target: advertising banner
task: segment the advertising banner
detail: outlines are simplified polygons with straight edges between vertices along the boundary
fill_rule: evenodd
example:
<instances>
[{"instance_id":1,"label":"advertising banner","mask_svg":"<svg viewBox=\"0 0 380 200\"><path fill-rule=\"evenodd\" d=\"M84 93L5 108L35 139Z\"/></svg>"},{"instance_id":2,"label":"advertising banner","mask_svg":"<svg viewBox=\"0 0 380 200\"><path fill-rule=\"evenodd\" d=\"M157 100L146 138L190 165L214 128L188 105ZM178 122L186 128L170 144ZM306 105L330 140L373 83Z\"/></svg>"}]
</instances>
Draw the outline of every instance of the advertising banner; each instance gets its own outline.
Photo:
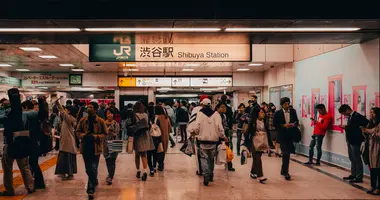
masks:
<instances>
[{"instance_id":1,"label":"advertising banner","mask_svg":"<svg viewBox=\"0 0 380 200\"><path fill-rule=\"evenodd\" d=\"M16 78L10 77L0 76L0 85L5 85L19 87L21 86L21 80Z\"/></svg>"},{"instance_id":2,"label":"advertising banner","mask_svg":"<svg viewBox=\"0 0 380 200\"><path fill-rule=\"evenodd\" d=\"M43 86L48 87L65 86L69 86L69 74L65 74L45 73L26 73L22 75L22 86L25 87L39 87Z\"/></svg>"}]
</instances>

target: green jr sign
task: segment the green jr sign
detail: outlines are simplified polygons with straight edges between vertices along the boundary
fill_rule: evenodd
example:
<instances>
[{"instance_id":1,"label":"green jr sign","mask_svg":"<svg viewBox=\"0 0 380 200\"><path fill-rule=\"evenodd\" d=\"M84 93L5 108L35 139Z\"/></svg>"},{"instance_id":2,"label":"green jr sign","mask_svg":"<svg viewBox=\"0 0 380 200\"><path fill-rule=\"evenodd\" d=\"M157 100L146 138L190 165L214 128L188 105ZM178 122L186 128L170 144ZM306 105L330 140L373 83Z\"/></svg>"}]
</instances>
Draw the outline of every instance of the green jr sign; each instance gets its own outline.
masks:
<instances>
[{"instance_id":1,"label":"green jr sign","mask_svg":"<svg viewBox=\"0 0 380 200\"><path fill-rule=\"evenodd\" d=\"M135 45L133 44L90 44L90 57L89 55L90 62L132 62L136 60L135 51Z\"/></svg>"},{"instance_id":2,"label":"green jr sign","mask_svg":"<svg viewBox=\"0 0 380 200\"><path fill-rule=\"evenodd\" d=\"M21 87L21 80L16 78L10 77L0 76L0 85L6 85L10 86Z\"/></svg>"}]
</instances>

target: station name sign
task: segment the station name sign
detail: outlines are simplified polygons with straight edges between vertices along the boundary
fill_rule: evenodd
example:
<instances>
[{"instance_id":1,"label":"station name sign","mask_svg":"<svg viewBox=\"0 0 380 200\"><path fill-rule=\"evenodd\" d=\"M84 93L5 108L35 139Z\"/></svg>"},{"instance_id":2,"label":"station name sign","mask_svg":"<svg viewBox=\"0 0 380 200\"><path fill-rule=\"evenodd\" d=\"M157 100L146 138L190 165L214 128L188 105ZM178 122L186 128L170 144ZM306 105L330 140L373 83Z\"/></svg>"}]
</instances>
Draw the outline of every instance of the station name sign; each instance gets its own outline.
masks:
<instances>
[{"instance_id":1,"label":"station name sign","mask_svg":"<svg viewBox=\"0 0 380 200\"><path fill-rule=\"evenodd\" d=\"M138 77L134 78L122 77L118 77L118 86L121 87L229 87L233 86L232 79L231 77Z\"/></svg>"},{"instance_id":2,"label":"station name sign","mask_svg":"<svg viewBox=\"0 0 380 200\"><path fill-rule=\"evenodd\" d=\"M197 61L201 62L214 61L234 61L249 62L251 59L251 44L90 44L90 53L89 58L91 62L150 62L148 61L157 62L176 62Z\"/></svg>"}]
</instances>

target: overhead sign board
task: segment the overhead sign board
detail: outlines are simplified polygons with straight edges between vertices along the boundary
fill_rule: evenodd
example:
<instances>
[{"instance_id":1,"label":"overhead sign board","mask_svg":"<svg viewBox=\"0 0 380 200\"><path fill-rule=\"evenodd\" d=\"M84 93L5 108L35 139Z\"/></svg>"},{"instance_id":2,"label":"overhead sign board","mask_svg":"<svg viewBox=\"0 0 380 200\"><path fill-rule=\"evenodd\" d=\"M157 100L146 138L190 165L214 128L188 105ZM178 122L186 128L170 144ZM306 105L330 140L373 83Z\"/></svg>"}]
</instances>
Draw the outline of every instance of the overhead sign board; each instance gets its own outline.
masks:
<instances>
[{"instance_id":1,"label":"overhead sign board","mask_svg":"<svg viewBox=\"0 0 380 200\"><path fill-rule=\"evenodd\" d=\"M243 61L247 62L251 61L251 44L90 44L90 53L89 58L91 62L136 62L134 61L142 62L146 61L173 62L196 61L194 62L221 61Z\"/></svg>"},{"instance_id":2,"label":"overhead sign board","mask_svg":"<svg viewBox=\"0 0 380 200\"><path fill-rule=\"evenodd\" d=\"M211 78L205 77L200 77L198 78L191 78L191 86L194 87L231 87L232 85L232 78L230 77L209 77Z\"/></svg>"},{"instance_id":3,"label":"overhead sign board","mask_svg":"<svg viewBox=\"0 0 380 200\"><path fill-rule=\"evenodd\" d=\"M0 76L0 85L5 85L19 87L21 86L21 80L16 78L10 77Z\"/></svg>"},{"instance_id":4,"label":"overhead sign board","mask_svg":"<svg viewBox=\"0 0 380 200\"><path fill-rule=\"evenodd\" d=\"M144 78L136 78L136 86L139 87L171 87L172 81L172 79L171 78L167 78L151 77L148 77Z\"/></svg>"},{"instance_id":5,"label":"overhead sign board","mask_svg":"<svg viewBox=\"0 0 380 200\"><path fill-rule=\"evenodd\" d=\"M64 74L46 73L26 73L22 75L22 86L27 87L31 87L29 86L36 87L43 86L48 87L65 86L69 86L69 74Z\"/></svg>"},{"instance_id":6,"label":"overhead sign board","mask_svg":"<svg viewBox=\"0 0 380 200\"><path fill-rule=\"evenodd\" d=\"M183 78L181 77L177 78L171 78L172 80L172 87L189 87L190 85L190 79L191 78L187 77L188 78L184 77Z\"/></svg>"},{"instance_id":7,"label":"overhead sign board","mask_svg":"<svg viewBox=\"0 0 380 200\"><path fill-rule=\"evenodd\" d=\"M136 87L136 78L126 77L119 77L118 80L118 86L121 87Z\"/></svg>"}]
</instances>

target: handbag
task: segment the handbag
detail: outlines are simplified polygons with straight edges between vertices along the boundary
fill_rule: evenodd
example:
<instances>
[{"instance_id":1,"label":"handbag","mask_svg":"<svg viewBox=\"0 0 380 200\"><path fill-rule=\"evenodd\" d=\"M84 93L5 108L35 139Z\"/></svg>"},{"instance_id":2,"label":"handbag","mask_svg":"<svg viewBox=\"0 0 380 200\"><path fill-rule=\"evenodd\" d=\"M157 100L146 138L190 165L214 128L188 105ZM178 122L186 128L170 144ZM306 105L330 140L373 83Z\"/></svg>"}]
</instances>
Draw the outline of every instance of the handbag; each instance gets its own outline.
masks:
<instances>
[{"instance_id":1,"label":"handbag","mask_svg":"<svg viewBox=\"0 0 380 200\"><path fill-rule=\"evenodd\" d=\"M134 133L133 134L133 136L136 137L140 136L143 133L148 130L149 130L149 128L147 120L145 118L141 119L139 119L137 115L135 115L138 120L135 124L128 127L128 132Z\"/></svg>"},{"instance_id":2,"label":"handbag","mask_svg":"<svg viewBox=\"0 0 380 200\"><path fill-rule=\"evenodd\" d=\"M249 123L244 123L242 129L242 133L246 134L248 130L249 125L247 124Z\"/></svg>"},{"instance_id":3,"label":"handbag","mask_svg":"<svg viewBox=\"0 0 380 200\"><path fill-rule=\"evenodd\" d=\"M134 137L129 136L128 138L127 149L128 150L126 150L128 154L132 154L133 153L134 145Z\"/></svg>"},{"instance_id":4,"label":"handbag","mask_svg":"<svg viewBox=\"0 0 380 200\"><path fill-rule=\"evenodd\" d=\"M163 146L162 142L160 142L157 148L157 153L161 153L164 152Z\"/></svg>"},{"instance_id":5,"label":"handbag","mask_svg":"<svg viewBox=\"0 0 380 200\"><path fill-rule=\"evenodd\" d=\"M155 118L154 122L151 127L150 131L150 135L154 137L159 137L161 136L161 132L160 128L157 124L157 118Z\"/></svg>"},{"instance_id":6,"label":"handbag","mask_svg":"<svg viewBox=\"0 0 380 200\"><path fill-rule=\"evenodd\" d=\"M181 147L180 151L187 155L191 157L194 153L195 155L195 151L194 140L190 138L184 143L185 144Z\"/></svg>"},{"instance_id":7,"label":"handbag","mask_svg":"<svg viewBox=\"0 0 380 200\"><path fill-rule=\"evenodd\" d=\"M301 141L301 135L302 137L300 129L297 127L295 127L291 129L292 134L292 138L295 143L297 143Z\"/></svg>"},{"instance_id":8,"label":"handbag","mask_svg":"<svg viewBox=\"0 0 380 200\"><path fill-rule=\"evenodd\" d=\"M108 151L110 153L121 153L122 151L123 145L123 141L121 140L109 140L107 141Z\"/></svg>"},{"instance_id":9,"label":"handbag","mask_svg":"<svg viewBox=\"0 0 380 200\"><path fill-rule=\"evenodd\" d=\"M269 149L268 138L267 133L263 131L257 131L255 136L253 138L253 144L256 151L265 151Z\"/></svg>"}]
</instances>

